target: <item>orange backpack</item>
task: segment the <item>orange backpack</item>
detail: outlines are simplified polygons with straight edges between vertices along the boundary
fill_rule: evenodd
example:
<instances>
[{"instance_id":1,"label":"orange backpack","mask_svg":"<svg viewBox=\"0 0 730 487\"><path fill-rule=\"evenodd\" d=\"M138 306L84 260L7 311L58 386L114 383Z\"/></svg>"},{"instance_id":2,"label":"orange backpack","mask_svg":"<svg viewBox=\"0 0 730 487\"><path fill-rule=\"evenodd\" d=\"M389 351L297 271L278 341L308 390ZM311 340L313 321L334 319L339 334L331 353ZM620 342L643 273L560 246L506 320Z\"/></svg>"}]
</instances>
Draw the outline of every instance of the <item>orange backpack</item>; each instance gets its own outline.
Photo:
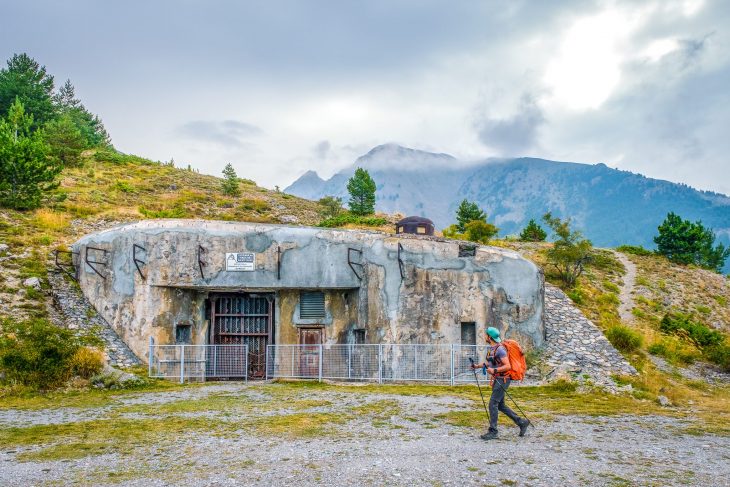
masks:
<instances>
[{"instance_id":1,"label":"orange backpack","mask_svg":"<svg viewBox=\"0 0 730 487\"><path fill-rule=\"evenodd\" d=\"M519 381L523 380L527 367L524 353L521 347L517 341L509 339L503 339L501 343L507 350L508 358L512 368L508 371L506 373L511 379Z\"/></svg>"}]
</instances>

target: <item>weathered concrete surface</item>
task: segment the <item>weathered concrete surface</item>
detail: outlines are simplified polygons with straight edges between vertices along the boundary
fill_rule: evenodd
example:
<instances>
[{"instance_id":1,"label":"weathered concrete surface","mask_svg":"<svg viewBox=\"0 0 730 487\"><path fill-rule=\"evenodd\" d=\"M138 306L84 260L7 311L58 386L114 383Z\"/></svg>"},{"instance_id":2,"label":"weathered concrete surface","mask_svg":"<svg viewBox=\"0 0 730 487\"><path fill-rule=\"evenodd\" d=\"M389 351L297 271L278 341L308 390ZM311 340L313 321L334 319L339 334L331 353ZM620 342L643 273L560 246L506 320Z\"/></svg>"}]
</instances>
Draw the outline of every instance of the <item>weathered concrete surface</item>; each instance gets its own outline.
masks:
<instances>
[{"instance_id":1,"label":"weathered concrete surface","mask_svg":"<svg viewBox=\"0 0 730 487\"><path fill-rule=\"evenodd\" d=\"M537 266L514 252L500 248L478 247L473 257L459 257L459 242L403 235L394 236L371 232L243 223L184 220L149 220L88 235L74 244L81 288L90 301L140 357L145 357L149 335L159 343L174 343L174 324L184 322L193 324L193 343L206 343L208 323L205 317L205 302L210 291L272 291L276 293L276 343L296 343L298 289L324 289L329 317L323 322L327 343L351 342L353 329L365 328L368 343L460 343L461 322L475 322L479 331L492 324L530 348L543 344L543 275ZM225 252L255 252L255 270L251 272L225 271ZM133 245L142 246L136 252L141 275L133 261ZM107 265L95 264L86 261L101 261ZM348 255L355 265L348 265Z\"/></svg>"}]
</instances>

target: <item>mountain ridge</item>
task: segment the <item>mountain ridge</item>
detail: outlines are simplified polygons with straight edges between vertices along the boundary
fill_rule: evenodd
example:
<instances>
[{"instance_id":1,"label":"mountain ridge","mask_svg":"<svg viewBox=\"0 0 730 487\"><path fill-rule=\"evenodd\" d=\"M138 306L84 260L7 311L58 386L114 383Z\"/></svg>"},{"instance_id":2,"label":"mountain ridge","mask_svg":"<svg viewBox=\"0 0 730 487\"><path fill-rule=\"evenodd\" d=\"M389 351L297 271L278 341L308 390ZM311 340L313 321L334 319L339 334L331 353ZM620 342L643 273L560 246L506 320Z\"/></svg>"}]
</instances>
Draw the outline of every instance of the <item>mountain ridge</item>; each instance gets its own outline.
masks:
<instances>
[{"instance_id":1,"label":"mountain ridge","mask_svg":"<svg viewBox=\"0 0 730 487\"><path fill-rule=\"evenodd\" d=\"M691 221L700 220L716 232L719 241L730 242L730 197L716 192L698 190L682 183L675 183L609 167L602 163L592 164L550 160L532 157L489 159L473 162L461 161L447 154L439 154L387 144L374 148L326 180L310 170L286 188L285 192L311 200L327 195L340 196L347 202L346 182L357 167L367 168L376 183L376 208L380 211L430 217L440 229L453 223L456 208L462 199L476 201L501 230L500 235L517 234L531 218L539 219L547 210L562 218L569 218L597 245L611 247L623 244L640 245L651 248L656 229L670 210Z\"/></svg>"}]
</instances>

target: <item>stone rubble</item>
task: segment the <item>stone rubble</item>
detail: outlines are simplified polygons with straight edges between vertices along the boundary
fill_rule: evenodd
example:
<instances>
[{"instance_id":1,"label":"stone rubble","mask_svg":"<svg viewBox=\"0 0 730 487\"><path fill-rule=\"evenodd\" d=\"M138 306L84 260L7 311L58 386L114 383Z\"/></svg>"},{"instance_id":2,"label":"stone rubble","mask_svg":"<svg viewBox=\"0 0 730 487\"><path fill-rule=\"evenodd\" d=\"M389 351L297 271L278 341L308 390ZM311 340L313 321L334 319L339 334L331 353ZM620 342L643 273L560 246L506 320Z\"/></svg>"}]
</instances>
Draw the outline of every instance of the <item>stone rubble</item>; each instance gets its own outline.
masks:
<instances>
[{"instance_id":1,"label":"stone rubble","mask_svg":"<svg viewBox=\"0 0 730 487\"><path fill-rule=\"evenodd\" d=\"M545 298L544 319L546 335L545 360L546 364L554 368L551 376L566 372L579 379L586 375L596 384L615 389L615 384L611 378L612 375L633 375L638 373L610 343L597 326L585 317L558 287L545 283Z\"/></svg>"},{"instance_id":2,"label":"stone rubble","mask_svg":"<svg viewBox=\"0 0 730 487\"><path fill-rule=\"evenodd\" d=\"M129 348L119 336L111 327L94 309L83 295L78 287L60 273L49 272L48 279L56 313L51 313L52 320L56 325L97 335L105 344L106 362L113 367L126 368L141 364L140 360Z\"/></svg>"}]
</instances>

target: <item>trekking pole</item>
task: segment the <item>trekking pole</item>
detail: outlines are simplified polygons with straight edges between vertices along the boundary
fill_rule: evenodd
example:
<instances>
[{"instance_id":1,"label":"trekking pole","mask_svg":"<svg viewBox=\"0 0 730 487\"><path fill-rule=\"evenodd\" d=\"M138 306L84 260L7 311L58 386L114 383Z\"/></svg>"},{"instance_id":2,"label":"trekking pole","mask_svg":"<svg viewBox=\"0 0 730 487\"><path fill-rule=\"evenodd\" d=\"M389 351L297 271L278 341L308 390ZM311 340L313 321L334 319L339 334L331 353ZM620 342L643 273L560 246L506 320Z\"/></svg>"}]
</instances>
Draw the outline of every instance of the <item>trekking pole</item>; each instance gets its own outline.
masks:
<instances>
[{"instance_id":1,"label":"trekking pole","mask_svg":"<svg viewBox=\"0 0 730 487\"><path fill-rule=\"evenodd\" d=\"M491 421L487 406L486 405L484 398L476 372L476 370L474 367L474 360L470 357L469 356L469 360L471 364L474 375L480 394L484 407L485 411L487 415L488 421Z\"/></svg>"},{"instance_id":2,"label":"trekking pole","mask_svg":"<svg viewBox=\"0 0 730 487\"><path fill-rule=\"evenodd\" d=\"M534 423L530 420L529 419L521 408L507 391L497 379L495 376L494 380L500 387L504 393L508 396L517 408L528 421L530 421L530 424L534 427Z\"/></svg>"}]
</instances>

